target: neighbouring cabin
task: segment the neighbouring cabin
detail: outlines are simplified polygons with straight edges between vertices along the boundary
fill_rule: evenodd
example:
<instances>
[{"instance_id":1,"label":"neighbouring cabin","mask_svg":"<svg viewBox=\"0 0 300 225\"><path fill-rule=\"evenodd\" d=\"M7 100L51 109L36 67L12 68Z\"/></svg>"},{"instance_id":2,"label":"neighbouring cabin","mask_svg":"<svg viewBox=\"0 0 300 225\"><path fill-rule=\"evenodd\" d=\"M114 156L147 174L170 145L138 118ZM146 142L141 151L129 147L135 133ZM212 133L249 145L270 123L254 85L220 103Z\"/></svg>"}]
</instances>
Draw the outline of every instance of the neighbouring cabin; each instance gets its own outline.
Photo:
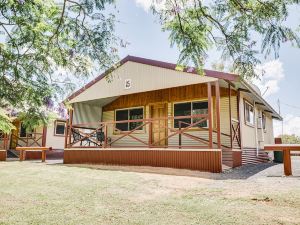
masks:
<instances>
[{"instance_id":1,"label":"neighbouring cabin","mask_svg":"<svg viewBox=\"0 0 300 225\"><path fill-rule=\"evenodd\" d=\"M40 147L48 145L53 147L53 149L62 150L64 149L65 134L66 120L64 119L58 119L52 122L46 127L39 127L30 131L26 130L21 121L17 119L14 119L13 124L16 129L12 130L10 134L5 136L0 131L0 146L4 146L4 137L6 137L6 144L4 149L14 149L17 147Z\"/></svg>"},{"instance_id":2,"label":"neighbouring cabin","mask_svg":"<svg viewBox=\"0 0 300 225\"><path fill-rule=\"evenodd\" d=\"M9 143L8 148L10 149L14 149L17 147L22 147L39 146L43 146L45 141L46 128L45 127L41 127L28 131L26 128L19 119L14 119L13 121L13 125L14 125L16 129L12 130L12 131L9 137Z\"/></svg>"},{"instance_id":3,"label":"neighbouring cabin","mask_svg":"<svg viewBox=\"0 0 300 225\"><path fill-rule=\"evenodd\" d=\"M58 159L63 157L63 153L65 140L66 119L58 119L49 123L47 127L42 126L35 129L29 131L22 125L22 121L16 118L12 120L16 129L12 130L10 134L5 135L0 132L0 149L9 150L8 157L17 157L19 153L18 151L15 151L16 147L42 147L47 146L52 147L53 151L47 153L47 157L50 159ZM26 152L26 159L41 159L41 152L31 151Z\"/></svg>"},{"instance_id":4,"label":"neighbouring cabin","mask_svg":"<svg viewBox=\"0 0 300 225\"><path fill-rule=\"evenodd\" d=\"M97 78L69 97L73 109L70 112L70 118L67 122L67 134L65 138L65 163L76 163L81 162L163 166L210 171L209 166L212 172L220 172L218 168L222 168L222 163L232 167L247 163L255 163L267 160L269 155L261 150L264 144L273 142L273 118L281 119L274 109L269 106L254 87L243 81L237 75L206 70L206 76L200 76L192 69L181 71L176 70L176 65L158 61L128 56L120 62L118 67L110 70ZM216 152L208 156L207 152ZM155 152L146 153L151 150ZM209 160L208 165L204 163Z\"/></svg>"}]
</instances>

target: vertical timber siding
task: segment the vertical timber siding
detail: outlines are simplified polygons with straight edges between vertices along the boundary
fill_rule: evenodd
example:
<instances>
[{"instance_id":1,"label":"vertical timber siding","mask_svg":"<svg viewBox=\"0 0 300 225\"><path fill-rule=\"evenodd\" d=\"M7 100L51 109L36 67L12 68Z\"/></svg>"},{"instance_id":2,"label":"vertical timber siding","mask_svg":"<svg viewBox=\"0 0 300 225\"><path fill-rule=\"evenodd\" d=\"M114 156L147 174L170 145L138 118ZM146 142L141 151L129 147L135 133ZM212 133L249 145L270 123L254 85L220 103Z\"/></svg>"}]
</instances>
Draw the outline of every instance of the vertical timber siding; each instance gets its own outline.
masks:
<instances>
[{"instance_id":1,"label":"vertical timber siding","mask_svg":"<svg viewBox=\"0 0 300 225\"><path fill-rule=\"evenodd\" d=\"M96 164L127 165L136 166L145 166L164 167L186 169L204 171L212 172L217 173L222 172L222 154L221 150L208 150L194 151L186 150L182 151L174 150L75 150L69 149L64 151L64 164L79 164L83 163Z\"/></svg>"}]
</instances>

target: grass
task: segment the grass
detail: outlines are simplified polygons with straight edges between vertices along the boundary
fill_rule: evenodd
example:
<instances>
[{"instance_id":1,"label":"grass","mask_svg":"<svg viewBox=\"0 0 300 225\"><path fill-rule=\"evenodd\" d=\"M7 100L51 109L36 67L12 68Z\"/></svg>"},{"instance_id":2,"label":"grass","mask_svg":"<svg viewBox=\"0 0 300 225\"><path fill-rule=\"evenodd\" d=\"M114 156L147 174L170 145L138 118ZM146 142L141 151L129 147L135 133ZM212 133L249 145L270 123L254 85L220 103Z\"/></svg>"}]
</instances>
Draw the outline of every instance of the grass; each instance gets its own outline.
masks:
<instances>
[{"instance_id":1,"label":"grass","mask_svg":"<svg viewBox=\"0 0 300 225\"><path fill-rule=\"evenodd\" d=\"M36 162L0 162L0 224L173 224L259 224L300 224L300 180L296 178L268 177L260 177L241 180L227 179L217 180L194 177L102 170L60 165L49 165Z\"/></svg>"}]
</instances>

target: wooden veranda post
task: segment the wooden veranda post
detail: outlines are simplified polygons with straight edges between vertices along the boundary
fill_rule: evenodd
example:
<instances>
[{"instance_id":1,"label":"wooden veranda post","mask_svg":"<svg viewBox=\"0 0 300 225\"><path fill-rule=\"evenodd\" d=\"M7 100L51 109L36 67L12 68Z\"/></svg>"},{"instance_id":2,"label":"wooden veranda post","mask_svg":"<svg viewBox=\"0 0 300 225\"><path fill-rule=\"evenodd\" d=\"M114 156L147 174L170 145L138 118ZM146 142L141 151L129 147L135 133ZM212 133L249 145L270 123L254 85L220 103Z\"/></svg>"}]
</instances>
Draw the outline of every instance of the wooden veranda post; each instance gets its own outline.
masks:
<instances>
[{"instance_id":1,"label":"wooden veranda post","mask_svg":"<svg viewBox=\"0 0 300 225\"><path fill-rule=\"evenodd\" d=\"M241 121L242 121L241 117L242 105L240 99L240 90L238 90L237 97L237 114L239 122L238 127L239 125L239 135L240 145L240 149L243 150L242 137L242 130Z\"/></svg>"},{"instance_id":2,"label":"wooden veranda post","mask_svg":"<svg viewBox=\"0 0 300 225\"><path fill-rule=\"evenodd\" d=\"M153 121L150 121L149 126L149 135L148 139L149 137L148 144L149 149L152 145L152 133L153 125Z\"/></svg>"},{"instance_id":3,"label":"wooden veranda post","mask_svg":"<svg viewBox=\"0 0 300 225\"><path fill-rule=\"evenodd\" d=\"M43 134L42 139L42 147L45 147L46 145L46 140L47 132L47 128L45 125L43 128L43 132L42 136Z\"/></svg>"},{"instance_id":4,"label":"wooden veranda post","mask_svg":"<svg viewBox=\"0 0 300 225\"><path fill-rule=\"evenodd\" d=\"M65 139L64 148L68 148L68 143L69 129L69 117L66 121L66 126L65 135ZM68 111L68 115L70 115L69 109Z\"/></svg>"},{"instance_id":5,"label":"wooden veranda post","mask_svg":"<svg viewBox=\"0 0 300 225\"><path fill-rule=\"evenodd\" d=\"M108 128L106 123L104 126L104 148L107 148L108 142Z\"/></svg>"},{"instance_id":6,"label":"wooden veranda post","mask_svg":"<svg viewBox=\"0 0 300 225\"><path fill-rule=\"evenodd\" d=\"M219 149L221 149L221 130L220 123L221 125L220 120L220 91L219 82L217 81L215 81L215 86L216 102L216 115L217 131L217 144Z\"/></svg>"},{"instance_id":7,"label":"wooden veranda post","mask_svg":"<svg viewBox=\"0 0 300 225\"><path fill-rule=\"evenodd\" d=\"M8 140L9 140L8 136L9 138L8 134L4 134L3 139L3 146L4 150L7 150L8 148Z\"/></svg>"},{"instance_id":8,"label":"wooden veranda post","mask_svg":"<svg viewBox=\"0 0 300 225\"><path fill-rule=\"evenodd\" d=\"M230 144L232 150L233 147L232 132L232 109L231 104L232 106L231 99L231 86L229 82L228 85L228 90L229 106L229 114L230 130Z\"/></svg>"},{"instance_id":9,"label":"wooden veranda post","mask_svg":"<svg viewBox=\"0 0 300 225\"><path fill-rule=\"evenodd\" d=\"M182 142L182 138L181 129L182 125L180 124L182 124L180 120L179 122L179 147L181 150Z\"/></svg>"},{"instance_id":10,"label":"wooden veranda post","mask_svg":"<svg viewBox=\"0 0 300 225\"><path fill-rule=\"evenodd\" d=\"M71 140L72 132L72 128L73 114L73 109L70 109L69 112L69 127L68 140L68 144L71 145Z\"/></svg>"},{"instance_id":11,"label":"wooden veranda post","mask_svg":"<svg viewBox=\"0 0 300 225\"><path fill-rule=\"evenodd\" d=\"M209 83L211 82L207 83L208 100L208 119L209 135L209 148L213 148L213 136L212 119L212 96L211 83Z\"/></svg>"}]
</instances>

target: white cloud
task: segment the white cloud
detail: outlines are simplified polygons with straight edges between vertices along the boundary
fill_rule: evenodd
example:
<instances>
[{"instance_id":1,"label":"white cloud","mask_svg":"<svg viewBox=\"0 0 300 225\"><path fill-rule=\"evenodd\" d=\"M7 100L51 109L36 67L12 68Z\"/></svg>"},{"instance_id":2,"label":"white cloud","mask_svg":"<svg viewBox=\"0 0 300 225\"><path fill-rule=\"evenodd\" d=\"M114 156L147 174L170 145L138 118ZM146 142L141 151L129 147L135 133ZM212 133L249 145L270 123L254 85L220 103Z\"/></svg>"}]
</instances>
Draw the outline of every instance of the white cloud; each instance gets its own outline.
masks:
<instances>
[{"instance_id":1,"label":"white cloud","mask_svg":"<svg viewBox=\"0 0 300 225\"><path fill-rule=\"evenodd\" d=\"M258 86L262 93L262 95L265 91L264 97L267 97L273 94L278 92L280 88L279 86L280 82L285 76L282 63L280 60L272 60L256 67L256 73L259 75L260 79L257 79L253 81L254 84Z\"/></svg>"},{"instance_id":2,"label":"white cloud","mask_svg":"<svg viewBox=\"0 0 300 225\"><path fill-rule=\"evenodd\" d=\"M138 7L142 7L146 12L149 12L149 10L153 5L158 9L162 9L164 7L166 0L135 0L135 2Z\"/></svg>"},{"instance_id":3,"label":"white cloud","mask_svg":"<svg viewBox=\"0 0 300 225\"><path fill-rule=\"evenodd\" d=\"M284 116L283 123L283 133L291 135L294 134L298 136L300 136L300 116L296 116L289 114L288 114ZM282 133L282 122L280 121L274 121L274 135L275 137L281 135Z\"/></svg>"},{"instance_id":4,"label":"white cloud","mask_svg":"<svg viewBox=\"0 0 300 225\"><path fill-rule=\"evenodd\" d=\"M137 6L142 7L147 13L150 8L152 4L152 0L135 0Z\"/></svg>"}]
</instances>

